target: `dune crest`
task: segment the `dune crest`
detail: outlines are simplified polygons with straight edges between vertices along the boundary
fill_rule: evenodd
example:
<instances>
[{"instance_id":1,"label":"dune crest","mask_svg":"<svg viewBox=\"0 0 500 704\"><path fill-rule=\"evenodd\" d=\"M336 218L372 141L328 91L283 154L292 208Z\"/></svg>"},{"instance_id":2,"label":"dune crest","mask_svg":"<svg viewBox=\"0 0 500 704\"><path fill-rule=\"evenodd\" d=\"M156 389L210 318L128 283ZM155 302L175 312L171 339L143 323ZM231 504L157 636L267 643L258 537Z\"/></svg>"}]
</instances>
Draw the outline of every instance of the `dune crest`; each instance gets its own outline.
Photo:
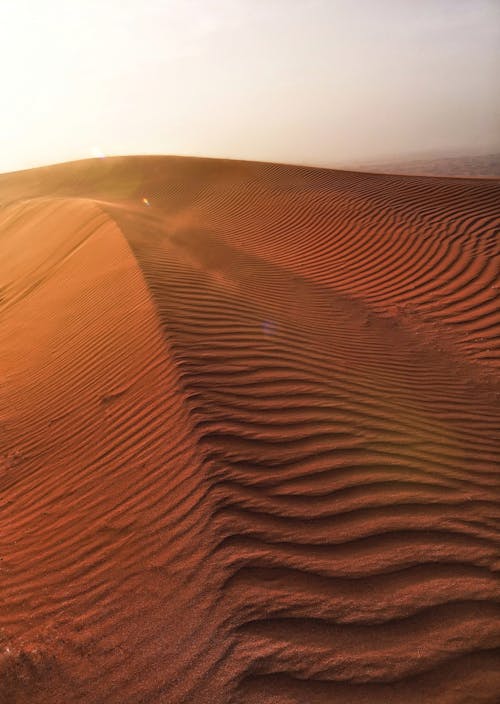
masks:
<instances>
[{"instance_id":1,"label":"dune crest","mask_svg":"<svg viewBox=\"0 0 500 704\"><path fill-rule=\"evenodd\" d=\"M164 703L411 704L495 704L500 689L499 410L499 341L498 270L500 181L377 175L248 162L171 157L126 157L67 164L0 176L0 572L0 702Z\"/></svg>"}]
</instances>

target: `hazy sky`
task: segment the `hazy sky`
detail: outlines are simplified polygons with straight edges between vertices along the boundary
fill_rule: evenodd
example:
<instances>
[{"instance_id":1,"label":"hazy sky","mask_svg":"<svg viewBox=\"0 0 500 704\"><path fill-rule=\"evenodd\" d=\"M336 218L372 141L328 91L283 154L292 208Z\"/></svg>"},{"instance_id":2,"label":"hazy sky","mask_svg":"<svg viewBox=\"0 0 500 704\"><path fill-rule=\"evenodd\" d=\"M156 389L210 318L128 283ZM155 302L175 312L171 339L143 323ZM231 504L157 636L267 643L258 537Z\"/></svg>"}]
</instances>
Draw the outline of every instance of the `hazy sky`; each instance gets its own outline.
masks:
<instances>
[{"instance_id":1,"label":"hazy sky","mask_svg":"<svg viewBox=\"0 0 500 704\"><path fill-rule=\"evenodd\" d=\"M431 150L446 152L500 150L500 0L45 0L0 0L0 172L103 154L155 153L201 155L331 165Z\"/></svg>"}]
</instances>

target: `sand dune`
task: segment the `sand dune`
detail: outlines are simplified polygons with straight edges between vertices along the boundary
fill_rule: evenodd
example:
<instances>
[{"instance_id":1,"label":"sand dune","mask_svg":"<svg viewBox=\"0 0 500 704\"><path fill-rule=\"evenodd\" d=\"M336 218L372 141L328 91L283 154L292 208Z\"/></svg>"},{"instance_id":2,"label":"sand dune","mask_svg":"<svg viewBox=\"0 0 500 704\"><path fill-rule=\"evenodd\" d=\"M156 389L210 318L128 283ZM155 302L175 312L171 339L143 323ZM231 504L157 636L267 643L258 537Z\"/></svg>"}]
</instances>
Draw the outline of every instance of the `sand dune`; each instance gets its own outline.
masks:
<instances>
[{"instance_id":1,"label":"sand dune","mask_svg":"<svg viewBox=\"0 0 500 704\"><path fill-rule=\"evenodd\" d=\"M132 157L79 162L0 176L0 703L29 703L304 704L497 703L500 690L499 305L500 180L375 175L259 163L165 157Z\"/></svg>"}]
</instances>

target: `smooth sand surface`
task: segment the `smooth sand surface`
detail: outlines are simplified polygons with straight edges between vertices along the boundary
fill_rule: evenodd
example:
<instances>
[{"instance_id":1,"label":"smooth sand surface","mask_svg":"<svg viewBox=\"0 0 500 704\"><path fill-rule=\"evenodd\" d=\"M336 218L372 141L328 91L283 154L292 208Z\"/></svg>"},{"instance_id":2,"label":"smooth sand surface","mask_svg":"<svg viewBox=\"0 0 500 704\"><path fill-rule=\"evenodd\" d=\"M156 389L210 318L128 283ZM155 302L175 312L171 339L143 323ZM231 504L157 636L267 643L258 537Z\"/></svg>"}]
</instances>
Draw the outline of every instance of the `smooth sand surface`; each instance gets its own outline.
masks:
<instances>
[{"instance_id":1,"label":"smooth sand surface","mask_svg":"<svg viewBox=\"0 0 500 704\"><path fill-rule=\"evenodd\" d=\"M172 157L125 157L72 163L0 176L0 704L497 704L500 700L499 285L500 181L368 174L259 163Z\"/></svg>"}]
</instances>

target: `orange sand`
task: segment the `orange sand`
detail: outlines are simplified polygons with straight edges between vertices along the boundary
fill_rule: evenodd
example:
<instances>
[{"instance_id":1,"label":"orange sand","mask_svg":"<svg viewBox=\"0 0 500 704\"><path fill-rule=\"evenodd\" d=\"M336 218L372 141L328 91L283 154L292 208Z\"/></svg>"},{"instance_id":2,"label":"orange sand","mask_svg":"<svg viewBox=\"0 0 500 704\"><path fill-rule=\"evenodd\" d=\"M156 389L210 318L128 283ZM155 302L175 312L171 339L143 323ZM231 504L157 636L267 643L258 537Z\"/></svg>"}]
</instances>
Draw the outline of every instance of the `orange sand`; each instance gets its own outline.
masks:
<instances>
[{"instance_id":1,"label":"orange sand","mask_svg":"<svg viewBox=\"0 0 500 704\"><path fill-rule=\"evenodd\" d=\"M497 704L500 690L499 385L500 349L499 276L500 181L365 174L260 163L168 157L131 157L79 162L0 176L0 704L472 704Z\"/></svg>"}]
</instances>

